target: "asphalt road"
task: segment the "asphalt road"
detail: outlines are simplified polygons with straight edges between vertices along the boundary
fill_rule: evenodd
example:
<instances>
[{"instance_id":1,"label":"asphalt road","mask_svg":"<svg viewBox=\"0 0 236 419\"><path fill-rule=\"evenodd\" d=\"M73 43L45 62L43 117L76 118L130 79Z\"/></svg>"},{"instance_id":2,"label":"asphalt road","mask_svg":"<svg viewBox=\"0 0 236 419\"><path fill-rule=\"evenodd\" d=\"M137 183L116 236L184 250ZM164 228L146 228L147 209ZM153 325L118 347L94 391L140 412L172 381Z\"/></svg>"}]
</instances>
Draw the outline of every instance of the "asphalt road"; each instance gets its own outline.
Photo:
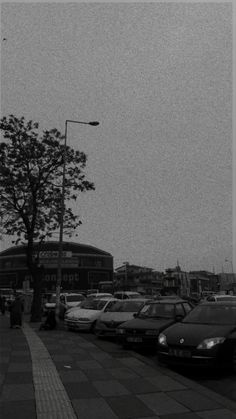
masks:
<instances>
[{"instance_id":1,"label":"asphalt road","mask_svg":"<svg viewBox=\"0 0 236 419\"><path fill-rule=\"evenodd\" d=\"M175 371L184 376L228 398L236 402L236 374L230 371L226 371L221 373L218 372L193 370L184 370L179 368L175 370ZM125 350L120 346L111 340L99 339L93 334L84 332L83 337L89 341L92 342L105 351L112 354L113 358L114 356L121 357L122 355L127 356L127 350ZM158 364L157 356L153 353L142 352L140 353L146 357L148 362L150 363ZM79 333L77 332L68 332L71 333Z\"/></svg>"}]
</instances>

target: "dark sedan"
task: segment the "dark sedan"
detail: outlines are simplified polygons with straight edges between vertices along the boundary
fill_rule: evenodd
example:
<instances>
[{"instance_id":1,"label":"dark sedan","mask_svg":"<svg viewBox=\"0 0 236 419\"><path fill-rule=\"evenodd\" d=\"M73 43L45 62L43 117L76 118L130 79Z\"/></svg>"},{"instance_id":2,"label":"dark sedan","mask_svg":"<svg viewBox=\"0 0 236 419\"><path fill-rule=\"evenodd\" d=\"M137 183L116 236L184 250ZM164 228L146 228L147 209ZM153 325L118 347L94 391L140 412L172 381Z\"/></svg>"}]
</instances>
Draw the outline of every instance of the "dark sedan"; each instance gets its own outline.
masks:
<instances>
[{"instance_id":1,"label":"dark sedan","mask_svg":"<svg viewBox=\"0 0 236 419\"><path fill-rule=\"evenodd\" d=\"M183 321L168 328L161 333L158 338L158 356L159 360L165 363L175 365L205 367L219 367L232 366L236 371L236 302L228 302L203 303L197 306L187 315Z\"/></svg>"},{"instance_id":2,"label":"dark sedan","mask_svg":"<svg viewBox=\"0 0 236 419\"><path fill-rule=\"evenodd\" d=\"M179 299L168 299L162 300L154 300L146 303L135 316L135 318L125 322L116 329L118 343L121 343L125 347L143 347L156 348L157 342L157 338L160 332L172 324L183 319L192 309L193 307L189 302Z\"/></svg>"}]
</instances>

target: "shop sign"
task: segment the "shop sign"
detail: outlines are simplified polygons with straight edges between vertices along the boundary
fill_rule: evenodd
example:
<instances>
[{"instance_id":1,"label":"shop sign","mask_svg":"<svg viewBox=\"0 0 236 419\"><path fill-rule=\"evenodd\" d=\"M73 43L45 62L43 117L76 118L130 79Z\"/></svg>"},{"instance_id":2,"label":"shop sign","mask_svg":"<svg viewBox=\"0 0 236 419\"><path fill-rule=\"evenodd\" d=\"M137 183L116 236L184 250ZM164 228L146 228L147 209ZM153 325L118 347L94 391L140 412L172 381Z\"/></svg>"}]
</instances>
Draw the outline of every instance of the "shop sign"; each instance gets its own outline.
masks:
<instances>
[{"instance_id":1,"label":"shop sign","mask_svg":"<svg viewBox=\"0 0 236 419\"><path fill-rule=\"evenodd\" d=\"M39 254L39 258L42 259L49 259L58 258L59 256L59 251L40 251ZM71 258L72 256L72 251L63 251L62 253L62 257L65 258Z\"/></svg>"}]
</instances>

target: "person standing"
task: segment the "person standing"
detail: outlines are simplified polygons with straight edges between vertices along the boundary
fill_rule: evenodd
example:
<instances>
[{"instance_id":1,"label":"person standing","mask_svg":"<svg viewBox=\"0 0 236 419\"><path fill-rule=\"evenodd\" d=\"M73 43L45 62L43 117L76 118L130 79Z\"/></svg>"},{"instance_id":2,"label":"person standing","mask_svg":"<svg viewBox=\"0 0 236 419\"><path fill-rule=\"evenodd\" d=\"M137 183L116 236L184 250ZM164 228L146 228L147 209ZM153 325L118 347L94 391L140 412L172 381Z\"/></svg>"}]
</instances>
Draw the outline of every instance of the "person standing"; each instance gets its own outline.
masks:
<instances>
[{"instance_id":1,"label":"person standing","mask_svg":"<svg viewBox=\"0 0 236 419\"><path fill-rule=\"evenodd\" d=\"M20 296L16 296L15 300L12 303L10 307L10 328L20 328L22 324L22 320L23 306Z\"/></svg>"},{"instance_id":2,"label":"person standing","mask_svg":"<svg viewBox=\"0 0 236 419\"><path fill-rule=\"evenodd\" d=\"M1 306L1 311L2 315L5 315L6 305L6 300L5 296L2 296L1 299L0 308Z\"/></svg>"}]
</instances>

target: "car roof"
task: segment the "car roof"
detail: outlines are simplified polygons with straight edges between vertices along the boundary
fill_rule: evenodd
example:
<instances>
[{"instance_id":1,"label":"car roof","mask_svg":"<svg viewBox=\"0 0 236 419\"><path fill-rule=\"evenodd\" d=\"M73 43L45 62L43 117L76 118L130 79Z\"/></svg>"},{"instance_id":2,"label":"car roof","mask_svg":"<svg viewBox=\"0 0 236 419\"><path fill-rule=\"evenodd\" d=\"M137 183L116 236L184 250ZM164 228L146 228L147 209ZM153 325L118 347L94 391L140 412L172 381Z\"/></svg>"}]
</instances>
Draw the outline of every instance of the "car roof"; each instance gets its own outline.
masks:
<instances>
[{"instance_id":1,"label":"car roof","mask_svg":"<svg viewBox=\"0 0 236 419\"><path fill-rule=\"evenodd\" d=\"M225 301L215 301L213 305L211 300L211 302L209 301L205 301L199 304L201 306L209 306L213 307L220 306L234 306L236 305L236 301L235 300L231 301L227 301L229 300Z\"/></svg>"},{"instance_id":2,"label":"car roof","mask_svg":"<svg viewBox=\"0 0 236 419\"><path fill-rule=\"evenodd\" d=\"M189 303L189 301L178 298L174 299L175 298L165 298L167 299L162 299L148 300L149 303L154 304L162 304L169 303L173 304L182 303L184 302Z\"/></svg>"},{"instance_id":3,"label":"car roof","mask_svg":"<svg viewBox=\"0 0 236 419\"><path fill-rule=\"evenodd\" d=\"M132 302L146 302L151 300L147 298L138 297L140 298L124 299L121 300L119 299L116 300L119 301L120 304L128 304L128 303L132 304Z\"/></svg>"},{"instance_id":4,"label":"car roof","mask_svg":"<svg viewBox=\"0 0 236 419\"><path fill-rule=\"evenodd\" d=\"M139 295L141 294L137 291L116 291L115 294L123 294L130 295L139 294Z\"/></svg>"},{"instance_id":5,"label":"car roof","mask_svg":"<svg viewBox=\"0 0 236 419\"><path fill-rule=\"evenodd\" d=\"M111 297L107 296L105 296L101 298L94 298L93 301L111 301L109 300L114 301L121 301L119 300L114 297L110 296Z\"/></svg>"}]
</instances>

